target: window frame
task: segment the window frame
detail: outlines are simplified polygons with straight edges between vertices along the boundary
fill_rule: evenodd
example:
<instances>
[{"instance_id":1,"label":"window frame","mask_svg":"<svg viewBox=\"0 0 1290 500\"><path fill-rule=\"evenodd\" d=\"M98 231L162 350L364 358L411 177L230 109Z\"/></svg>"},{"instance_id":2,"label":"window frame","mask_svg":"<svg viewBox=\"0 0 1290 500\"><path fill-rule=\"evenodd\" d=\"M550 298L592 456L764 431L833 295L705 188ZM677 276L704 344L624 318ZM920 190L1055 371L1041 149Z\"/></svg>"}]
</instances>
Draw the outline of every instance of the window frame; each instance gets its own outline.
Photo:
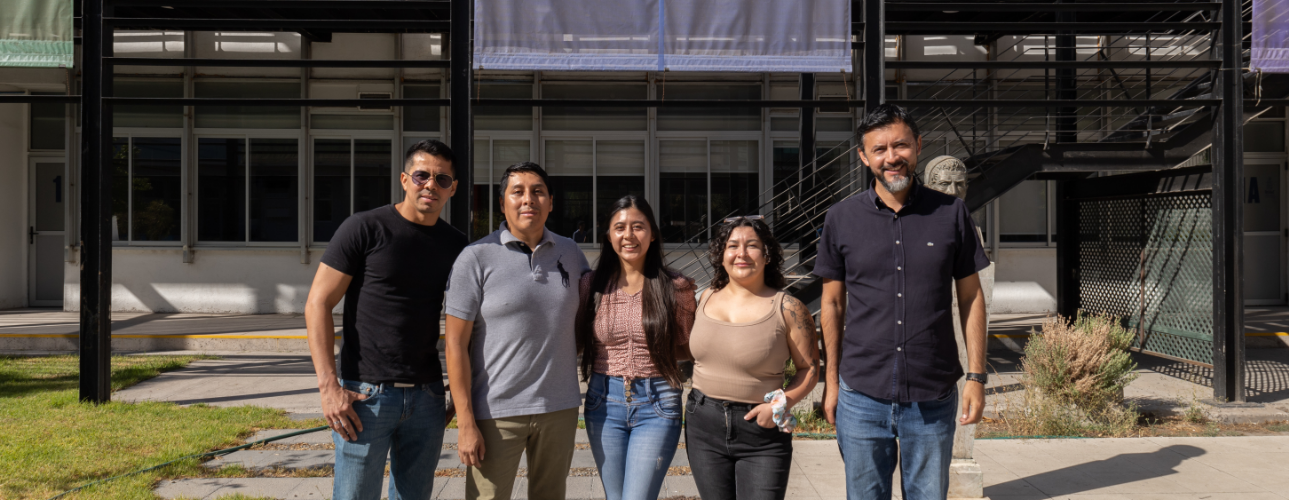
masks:
<instances>
[{"instance_id":1,"label":"window frame","mask_svg":"<svg viewBox=\"0 0 1290 500\"><path fill-rule=\"evenodd\" d=\"M582 249L593 249L599 245L597 224L600 220L598 199L599 195L599 166L597 154L597 142L602 141L613 141L618 142L639 141L644 148L644 166L641 176L644 183L644 195L647 201L652 199L650 177L653 158L647 134L643 131L583 132L557 131L549 133L544 132L539 140L537 156L545 162L547 141L590 141L592 160L592 215L589 224L592 235L591 242L578 244ZM604 175L608 177L634 177L631 175ZM658 172L655 164L653 175L657 176ZM550 176L559 176L557 173ZM541 164L546 168L545 163Z\"/></svg>"},{"instance_id":2,"label":"window frame","mask_svg":"<svg viewBox=\"0 0 1290 500\"><path fill-rule=\"evenodd\" d=\"M304 236L310 249L325 249L330 241L314 241L314 227L315 217L313 203L316 198L315 174L316 140L348 140L350 144L349 179L349 217L355 213L354 179L355 171L355 140L388 140L391 145L390 171L391 179L389 203L397 203L403 199L399 183L399 175L402 171L403 161L401 150L403 141L395 140L394 131L376 130L353 130L349 131L325 129L326 133L313 133L312 129L307 141L308 154L304 169L306 173L301 182L301 190L307 212L302 212L302 220Z\"/></svg>"},{"instance_id":3,"label":"window frame","mask_svg":"<svg viewBox=\"0 0 1290 500\"><path fill-rule=\"evenodd\" d=\"M652 160L647 165L647 175L653 176L653 180L659 187L653 204L656 212L662 210L661 164L660 166L662 141L685 140L694 141L703 140L707 151L705 175L706 191L708 197L707 208L708 227L712 225L713 218L711 198L712 192L712 141L750 141L755 142L753 150L758 153L757 163L752 171L758 176L758 197L759 213L766 216L767 189L763 188L766 180L768 164L765 157L765 143L762 130L756 131L729 131L711 132L697 131L671 132L657 131L647 153ZM702 243L687 243L663 242L664 250L671 251L688 249L696 244L706 245L706 241L712 237L708 228L709 234Z\"/></svg>"},{"instance_id":4,"label":"window frame","mask_svg":"<svg viewBox=\"0 0 1290 500\"><path fill-rule=\"evenodd\" d=\"M119 138L127 139L127 170L128 174L127 183L129 187L126 202L127 210L126 233L121 239L112 242L113 247L159 247L182 248L186 243L185 238L189 214L196 211L190 211L186 195L181 200L178 221L180 225L180 238L173 241L141 241L137 242L133 240L133 204L134 192L132 180L134 176L133 145L134 138L167 138L180 139L180 187L186 192L190 177L188 160L190 145L182 128L160 128L120 127L113 130L113 141Z\"/></svg>"},{"instance_id":5,"label":"window frame","mask_svg":"<svg viewBox=\"0 0 1290 500\"><path fill-rule=\"evenodd\" d=\"M245 213L244 239L240 241L213 241L200 239L200 208L202 189L198 172L200 165L200 147L191 148L192 153L186 157L192 158L191 167L194 187L192 199L193 211L192 224L192 238L198 248L232 248L247 247L300 249L302 238L308 238L306 227L312 225L312 220L305 214L309 214L307 193L312 192L312 186L308 179L312 174L312 168L306 168L307 150L311 145L301 143L307 140L302 129L195 129L190 137L193 144L200 145L201 139L241 139L246 142L245 153L245 162L246 166L244 191ZM251 150L249 141L254 139L295 139L297 143L297 235L296 241L268 242L258 242L250 241L251 224L250 170L251 166L250 158ZM207 132L211 130L222 131L215 133Z\"/></svg>"}]
</instances>

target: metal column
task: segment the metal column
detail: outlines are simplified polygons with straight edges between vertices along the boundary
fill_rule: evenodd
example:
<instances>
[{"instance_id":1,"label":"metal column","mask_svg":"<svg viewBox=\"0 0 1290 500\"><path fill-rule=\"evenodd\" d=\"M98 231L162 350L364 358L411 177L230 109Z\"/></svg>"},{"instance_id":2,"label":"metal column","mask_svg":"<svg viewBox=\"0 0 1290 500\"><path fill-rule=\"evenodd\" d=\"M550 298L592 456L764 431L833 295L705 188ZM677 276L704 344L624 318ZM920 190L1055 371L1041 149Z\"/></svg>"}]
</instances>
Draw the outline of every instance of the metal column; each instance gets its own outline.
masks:
<instances>
[{"instance_id":1,"label":"metal column","mask_svg":"<svg viewBox=\"0 0 1290 500\"><path fill-rule=\"evenodd\" d=\"M111 341L112 227L112 181L111 154L113 130L111 108L101 99L112 95L113 66L104 58L113 56L112 28L103 24L103 16L111 14L110 7L104 7L105 0L85 0L83 7L83 54L81 168L80 238L81 258L80 287L80 342L79 385L81 401L98 403L109 402L111 387Z\"/></svg>"},{"instance_id":2,"label":"metal column","mask_svg":"<svg viewBox=\"0 0 1290 500\"><path fill-rule=\"evenodd\" d=\"M1079 309L1078 268L1078 243L1079 231L1077 206L1076 202L1068 200L1072 185L1076 180L1062 178L1055 182L1056 186L1055 194L1056 202L1055 222L1057 231L1056 254L1056 268L1057 314L1073 319Z\"/></svg>"},{"instance_id":3,"label":"metal column","mask_svg":"<svg viewBox=\"0 0 1290 500\"><path fill-rule=\"evenodd\" d=\"M455 157L454 172L458 180L457 191L451 199L451 224L470 237L472 221L473 169L473 128L471 108L471 90L473 47L472 39L473 33L472 21L473 0L452 0L450 16L451 21L449 37L450 51L450 116L449 125L450 145Z\"/></svg>"},{"instance_id":4,"label":"metal column","mask_svg":"<svg viewBox=\"0 0 1290 500\"><path fill-rule=\"evenodd\" d=\"M883 0L865 0L864 4L863 61L863 97L865 101L865 112L869 112L885 101L885 63L884 58L885 36L884 22L885 12Z\"/></svg>"},{"instance_id":5,"label":"metal column","mask_svg":"<svg viewBox=\"0 0 1290 500\"><path fill-rule=\"evenodd\" d=\"M864 0L863 65L863 89L864 107L866 115L885 101L885 11L884 0ZM873 181L869 168L859 168L862 185L866 187Z\"/></svg>"},{"instance_id":6,"label":"metal column","mask_svg":"<svg viewBox=\"0 0 1290 500\"><path fill-rule=\"evenodd\" d=\"M1243 117L1242 72L1242 5L1240 0L1222 0L1221 27L1217 41L1218 55L1222 62L1217 74L1215 93L1221 102L1216 109L1212 148L1213 177L1212 206L1214 328L1213 332L1214 398L1217 402L1245 402L1243 295L1242 291L1243 261L1243 204L1240 196L1243 179L1242 136Z\"/></svg>"}]
</instances>

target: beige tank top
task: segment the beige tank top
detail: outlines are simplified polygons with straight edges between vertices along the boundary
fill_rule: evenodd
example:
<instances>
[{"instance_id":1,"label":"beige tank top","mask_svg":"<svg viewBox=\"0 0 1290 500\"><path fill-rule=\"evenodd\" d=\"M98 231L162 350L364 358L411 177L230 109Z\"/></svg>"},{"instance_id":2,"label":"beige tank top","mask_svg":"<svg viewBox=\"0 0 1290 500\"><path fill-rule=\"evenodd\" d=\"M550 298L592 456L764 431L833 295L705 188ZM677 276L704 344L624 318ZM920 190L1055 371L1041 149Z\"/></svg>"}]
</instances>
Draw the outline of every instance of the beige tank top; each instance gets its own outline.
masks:
<instances>
[{"instance_id":1,"label":"beige tank top","mask_svg":"<svg viewBox=\"0 0 1290 500\"><path fill-rule=\"evenodd\" d=\"M690 338L690 349L694 358L693 387L709 397L741 403L762 403L766 393L782 388L784 379L784 368L790 356L787 337L788 332L781 310L781 302L785 292L779 292L773 297L770 310L763 318L747 323L732 323L716 320L706 315L706 304L711 294L706 294L698 305Z\"/></svg>"}]
</instances>

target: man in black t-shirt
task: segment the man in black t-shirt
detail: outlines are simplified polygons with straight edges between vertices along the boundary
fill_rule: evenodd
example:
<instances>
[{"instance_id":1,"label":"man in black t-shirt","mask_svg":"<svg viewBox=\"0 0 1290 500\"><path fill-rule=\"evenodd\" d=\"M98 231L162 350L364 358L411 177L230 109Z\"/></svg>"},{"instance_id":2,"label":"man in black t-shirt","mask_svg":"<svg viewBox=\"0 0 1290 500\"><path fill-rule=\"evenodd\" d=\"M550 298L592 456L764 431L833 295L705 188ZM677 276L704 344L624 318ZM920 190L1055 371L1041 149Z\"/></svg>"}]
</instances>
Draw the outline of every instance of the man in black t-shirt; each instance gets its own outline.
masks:
<instances>
[{"instance_id":1,"label":"man in black t-shirt","mask_svg":"<svg viewBox=\"0 0 1290 500\"><path fill-rule=\"evenodd\" d=\"M322 258L305 307L308 340L318 380L324 417L332 429L336 452L333 499L380 499L387 453L390 459L389 498L430 498L448 416L437 345L439 318L448 277L456 257L468 242L465 235L438 217L457 187L451 149L439 141L426 140L409 147L399 181L406 195L401 202L352 215L340 225ZM333 310L344 297L340 375L336 373Z\"/></svg>"}]
</instances>

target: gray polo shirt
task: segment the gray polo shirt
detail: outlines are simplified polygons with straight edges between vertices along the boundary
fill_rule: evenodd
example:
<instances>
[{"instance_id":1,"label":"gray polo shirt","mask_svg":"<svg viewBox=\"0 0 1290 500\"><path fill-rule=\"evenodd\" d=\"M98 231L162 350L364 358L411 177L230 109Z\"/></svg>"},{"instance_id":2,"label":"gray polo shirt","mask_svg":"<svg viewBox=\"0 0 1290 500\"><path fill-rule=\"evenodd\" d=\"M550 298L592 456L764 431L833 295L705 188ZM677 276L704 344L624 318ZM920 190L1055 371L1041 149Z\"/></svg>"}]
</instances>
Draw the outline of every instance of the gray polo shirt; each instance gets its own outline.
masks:
<instances>
[{"instance_id":1,"label":"gray polo shirt","mask_svg":"<svg viewBox=\"0 0 1290 500\"><path fill-rule=\"evenodd\" d=\"M500 229L466 247L456 259L448 285L445 309L448 315L474 322L470 346L473 410L477 420L546 413L578 407L580 402L574 327L579 298L578 284L581 275L590 270L585 256L572 240L545 230L537 247L530 250L508 230L504 222Z\"/></svg>"}]
</instances>

